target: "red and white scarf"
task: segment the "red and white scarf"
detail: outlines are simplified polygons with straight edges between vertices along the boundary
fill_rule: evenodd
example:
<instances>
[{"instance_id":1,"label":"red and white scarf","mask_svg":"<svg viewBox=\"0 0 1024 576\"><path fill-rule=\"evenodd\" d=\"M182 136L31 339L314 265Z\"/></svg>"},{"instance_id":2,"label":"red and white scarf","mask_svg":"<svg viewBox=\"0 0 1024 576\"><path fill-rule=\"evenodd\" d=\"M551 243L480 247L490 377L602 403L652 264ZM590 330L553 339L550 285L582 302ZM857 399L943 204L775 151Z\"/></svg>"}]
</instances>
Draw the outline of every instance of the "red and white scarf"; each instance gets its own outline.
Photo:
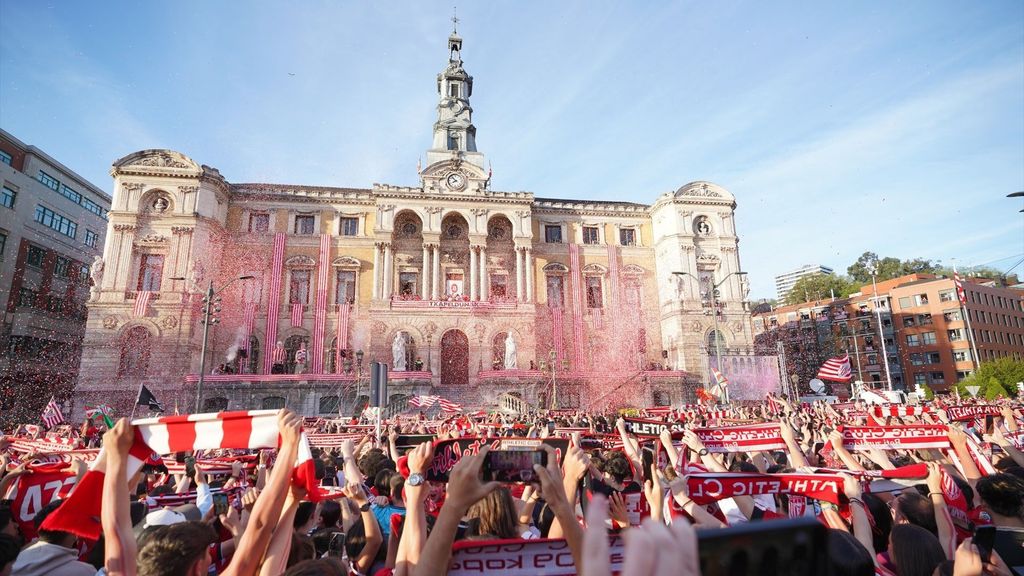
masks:
<instances>
[{"instance_id":1,"label":"red and white scarf","mask_svg":"<svg viewBox=\"0 0 1024 576\"><path fill-rule=\"evenodd\" d=\"M958 405L954 406L949 406L945 408L946 414L951 421L961 421L972 420L976 418L983 418L986 416L999 416L1001 413L999 407L994 405Z\"/></svg>"},{"instance_id":2,"label":"red and white scarf","mask_svg":"<svg viewBox=\"0 0 1024 576\"><path fill-rule=\"evenodd\" d=\"M768 474L746 473L698 473L685 475L688 496L696 503L701 505L720 500L740 496L747 496L785 494L796 494L840 505L840 497L843 493L844 480L842 476L827 474Z\"/></svg>"},{"instance_id":3,"label":"red and white scarf","mask_svg":"<svg viewBox=\"0 0 1024 576\"><path fill-rule=\"evenodd\" d=\"M786 446L782 438L779 424L764 424L694 429L694 431L704 444L708 451L714 453L784 450Z\"/></svg>"},{"instance_id":4,"label":"red and white scarf","mask_svg":"<svg viewBox=\"0 0 1024 576\"><path fill-rule=\"evenodd\" d=\"M135 440L129 450L127 472L130 479L154 453L162 455L185 451L227 449L273 449L279 446L278 410L259 410L173 416L134 420ZM78 487L59 509L47 518L42 528L72 533L87 539L97 539L102 531L99 521L105 460L102 454L94 466L83 478ZM310 452L308 442L303 434L299 447L292 482L306 488L310 500L319 500L318 483L315 477L315 465Z\"/></svg>"},{"instance_id":5,"label":"red and white scarf","mask_svg":"<svg viewBox=\"0 0 1024 576\"><path fill-rule=\"evenodd\" d=\"M872 448L887 449L906 449L947 448L949 444L946 425L919 424L919 425L885 426L840 426L839 430L843 437L843 447L849 450L868 450Z\"/></svg>"},{"instance_id":6,"label":"red and white scarf","mask_svg":"<svg viewBox=\"0 0 1024 576\"><path fill-rule=\"evenodd\" d=\"M872 411L873 415L880 418L889 417L896 417L915 416L930 412L930 408L926 406L904 405L890 405L886 406L873 406Z\"/></svg>"}]
</instances>

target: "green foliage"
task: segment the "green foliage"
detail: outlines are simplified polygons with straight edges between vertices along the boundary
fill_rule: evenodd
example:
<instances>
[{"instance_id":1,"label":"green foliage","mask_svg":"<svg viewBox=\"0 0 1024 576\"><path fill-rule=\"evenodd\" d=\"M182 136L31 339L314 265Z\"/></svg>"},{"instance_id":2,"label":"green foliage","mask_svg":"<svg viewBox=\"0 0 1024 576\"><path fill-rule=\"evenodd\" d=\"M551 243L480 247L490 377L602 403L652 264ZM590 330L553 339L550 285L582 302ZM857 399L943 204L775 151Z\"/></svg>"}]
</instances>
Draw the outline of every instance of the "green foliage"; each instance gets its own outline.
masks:
<instances>
[{"instance_id":1,"label":"green foliage","mask_svg":"<svg viewBox=\"0 0 1024 576\"><path fill-rule=\"evenodd\" d=\"M974 373L957 384L957 388L963 396L969 395L967 386L975 385L980 386L979 396L989 398L989 387L995 389L994 394L1001 394L1007 397L1013 397L1017 395L1017 382L1024 381L1024 361L1015 360L1011 358L1002 358L982 363Z\"/></svg>"},{"instance_id":2,"label":"green foliage","mask_svg":"<svg viewBox=\"0 0 1024 576\"><path fill-rule=\"evenodd\" d=\"M827 299L833 295L837 298L844 298L860 289L860 284L853 282L847 277L820 273L802 277L796 282L791 290L786 294L785 304L796 304L809 301Z\"/></svg>"},{"instance_id":3,"label":"green foliage","mask_svg":"<svg viewBox=\"0 0 1024 576\"><path fill-rule=\"evenodd\" d=\"M984 391L984 396L986 400L992 401L1001 398L1009 397L1009 393L995 377L990 377Z\"/></svg>"},{"instance_id":4,"label":"green foliage","mask_svg":"<svg viewBox=\"0 0 1024 576\"><path fill-rule=\"evenodd\" d=\"M923 386L924 394L924 398L929 401L933 400L935 396L934 392L930 385Z\"/></svg>"},{"instance_id":5,"label":"green foliage","mask_svg":"<svg viewBox=\"0 0 1024 576\"><path fill-rule=\"evenodd\" d=\"M862 254L855 263L847 268L847 272L853 280L862 285L871 282L872 278L870 271L873 264L877 267L877 280L881 281L915 273L939 273L941 269L938 264L928 259L916 258L908 260L902 260L892 257L880 258L876 253L868 251Z\"/></svg>"}]
</instances>

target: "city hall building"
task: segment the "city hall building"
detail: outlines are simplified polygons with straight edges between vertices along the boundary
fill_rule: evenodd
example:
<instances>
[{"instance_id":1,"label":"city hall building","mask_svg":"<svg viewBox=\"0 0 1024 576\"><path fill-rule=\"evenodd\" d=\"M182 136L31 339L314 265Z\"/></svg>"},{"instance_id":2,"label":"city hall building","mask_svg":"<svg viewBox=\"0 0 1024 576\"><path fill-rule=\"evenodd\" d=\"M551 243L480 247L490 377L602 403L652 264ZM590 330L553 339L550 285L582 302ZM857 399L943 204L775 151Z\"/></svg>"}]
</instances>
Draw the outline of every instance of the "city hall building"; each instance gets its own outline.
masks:
<instances>
[{"instance_id":1,"label":"city hall building","mask_svg":"<svg viewBox=\"0 0 1024 576\"><path fill-rule=\"evenodd\" d=\"M366 402L370 362L390 365L390 400L397 405L412 394L432 394L473 405L526 404L564 407L681 402L707 379L709 351L749 355L752 339L746 280L741 273L733 195L718 185L697 180L658 197L651 206L632 202L555 199L528 192L492 190L483 152L478 151L470 101L474 85L461 60L462 39L454 32L448 39L449 61L437 78L438 103L432 143L414 186L379 184L361 188L230 182L215 169L172 150L143 150L123 157L113 164L114 191L102 261L92 266L93 283L75 411L96 403L130 404L140 384L146 384L164 404L188 412L195 408L198 375L203 368L202 410L291 407L309 414L350 413ZM211 288L215 293L206 326L204 297Z\"/></svg>"}]
</instances>

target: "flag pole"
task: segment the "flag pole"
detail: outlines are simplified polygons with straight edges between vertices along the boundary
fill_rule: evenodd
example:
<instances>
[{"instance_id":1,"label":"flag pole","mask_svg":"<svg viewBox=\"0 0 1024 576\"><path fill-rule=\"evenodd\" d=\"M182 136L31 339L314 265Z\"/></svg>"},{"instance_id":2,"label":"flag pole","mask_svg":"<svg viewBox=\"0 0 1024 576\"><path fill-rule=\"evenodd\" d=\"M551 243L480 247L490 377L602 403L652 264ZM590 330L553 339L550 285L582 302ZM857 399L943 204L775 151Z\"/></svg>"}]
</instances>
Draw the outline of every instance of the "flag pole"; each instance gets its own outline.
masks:
<instances>
[{"instance_id":1,"label":"flag pole","mask_svg":"<svg viewBox=\"0 0 1024 576\"><path fill-rule=\"evenodd\" d=\"M977 372L980 362L977 351L966 300L966 291L958 275L955 264L953 265L954 276L954 290L957 296L967 329L967 335L971 350L975 373Z\"/></svg>"},{"instance_id":2,"label":"flag pole","mask_svg":"<svg viewBox=\"0 0 1024 576\"><path fill-rule=\"evenodd\" d=\"M135 414L139 401L141 394L143 384L140 378L139 388L136 396L135 401L133 404L131 415L128 422L133 422Z\"/></svg>"}]
</instances>

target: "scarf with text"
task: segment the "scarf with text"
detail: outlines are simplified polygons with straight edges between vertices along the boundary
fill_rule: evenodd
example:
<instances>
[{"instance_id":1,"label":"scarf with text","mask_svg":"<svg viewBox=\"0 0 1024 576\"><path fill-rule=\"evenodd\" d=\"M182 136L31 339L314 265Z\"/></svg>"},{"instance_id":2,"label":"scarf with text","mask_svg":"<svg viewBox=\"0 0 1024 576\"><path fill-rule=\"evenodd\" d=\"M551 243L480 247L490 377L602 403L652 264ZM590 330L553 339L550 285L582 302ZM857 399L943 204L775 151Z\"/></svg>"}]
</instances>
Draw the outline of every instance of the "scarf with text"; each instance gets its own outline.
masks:
<instances>
[{"instance_id":1,"label":"scarf with text","mask_svg":"<svg viewBox=\"0 0 1024 576\"><path fill-rule=\"evenodd\" d=\"M842 504L844 480L841 476L822 474L769 474L747 473L698 473L685 475L688 496L697 504L704 504L732 497L782 494L803 496L835 504Z\"/></svg>"}]
</instances>

